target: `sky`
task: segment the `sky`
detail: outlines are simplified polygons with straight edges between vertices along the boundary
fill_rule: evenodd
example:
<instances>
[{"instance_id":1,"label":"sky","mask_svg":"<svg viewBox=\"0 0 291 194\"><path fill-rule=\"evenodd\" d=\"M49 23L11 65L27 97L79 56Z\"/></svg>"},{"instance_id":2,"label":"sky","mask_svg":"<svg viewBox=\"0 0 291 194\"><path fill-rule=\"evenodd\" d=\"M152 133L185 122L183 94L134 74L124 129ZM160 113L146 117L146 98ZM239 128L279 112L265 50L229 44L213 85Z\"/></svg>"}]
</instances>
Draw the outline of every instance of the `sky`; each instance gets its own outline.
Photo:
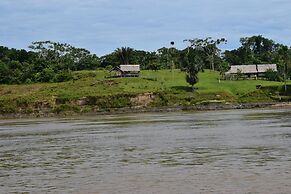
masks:
<instances>
[{"instance_id":1,"label":"sky","mask_svg":"<svg viewBox=\"0 0 291 194\"><path fill-rule=\"evenodd\" d=\"M181 49L187 47L186 39L212 37L216 39L224 37L229 41L226 45L222 45L220 49L234 49L240 47L239 38L257 35L262 35L282 44L291 45L291 0L285 0L0 0L0 45L11 48L26 49L34 41L50 40L55 42L68 43L76 47L85 48L99 56L111 53L117 48L125 46L140 50L154 51L162 47L171 47L170 42L174 40L176 48Z\"/></svg>"}]
</instances>

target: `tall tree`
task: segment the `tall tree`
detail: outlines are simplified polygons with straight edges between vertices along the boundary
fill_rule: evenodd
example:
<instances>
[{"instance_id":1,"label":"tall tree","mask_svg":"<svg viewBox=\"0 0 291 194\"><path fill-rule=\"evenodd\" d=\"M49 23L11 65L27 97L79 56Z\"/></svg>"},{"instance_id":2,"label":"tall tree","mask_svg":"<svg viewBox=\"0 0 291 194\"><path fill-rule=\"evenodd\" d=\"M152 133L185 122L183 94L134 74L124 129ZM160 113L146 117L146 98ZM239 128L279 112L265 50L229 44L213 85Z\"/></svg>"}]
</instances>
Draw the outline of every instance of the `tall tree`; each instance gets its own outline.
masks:
<instances>
[{"instance_id":1,"label":"tall tree","mask_svg":"<svg viewBox=\"0 0 291 194\"><path fill-rule=\"evenodd\" d=\"M192 90L194 93L194 85L199 82L198 76L199 70L200 72L203 68L203 60L201 57L201 50L197 50L196 48L188 48L184 50L183 51L181 55L181 64L182 70L186 72L186 81L192 86Z\"/></svg>"},{"instance_id":2,"label":"tall tree","mask_svg":"<svg viewBox=\"0 0 291 194\"><path fill-rule=\"evenodd\" d=\"M183 40L190 43L190 47L203 51L204 55L206 56L206 60L209 61L210 65L211 70L215 70L215 63L214 65L215 57L220 55L220 50L218 47L218 45L223 43L227 43L227 40L224 38L222 38L214 40L210 37L208 37L204 39L199 39L197 38L193 39L189 39Z\"/></svg>"},{"instance_id":3,"label":"tall tree","mask_svg":"<svg viewBox=\"0 0 291 194\"><path fill-rule=\"evenodd\" d=\"M130 64L132 55L133 49L129 47L123 47L116 49L115 53L116 52L117 54L119 58L120 62L120 64Z\"/></svg>"},{"instance_id":4,"label":"tall tree","mask_svg":"<svg viewBox=\"0 0 291 194\"><path fill-rule=\"evenodd\" d=\"M161 47L163 48L159 48L157 51L157 53L158 59L160 64L163 69L168 68L169 68L170 58L169 49L165 47Z\"/></svg>"},{"instance_id":5,"label":"tall tree","mask_svg":"<svg viewBox=\"0 0 291 194\"><path fill-rule=\"evenodd\" d=\"M278 49L279 59L279 63L282 67L283 65L283 72L284 84L284 88L286 94L287 92L287 80L286 82L287 78L288 70L288 65L290 65L291 63L291 54L290 49L286 46L281 46L279 50Z\"/></svg>"},{"instance_id":6,"label":"tall tree","mask_svg":"<svg viewBox=\"0 0 291 194\"><path fill-rule=\"evenodd\" d=\"M275 63L277 62L276 58L279 48L283 45L275 43L273 40L271 40L260 35L258 36L245 37L240 39L241 45L238 49L236 49L229 51L225 51L224 54L224 59L231 64L254 64L271 63Z\"/></svg>"},{"instance_id":7,"label":"tall tree","mask_svg":"<svg viewBox=\"0 0 291 194\"><path fill-rule=\"evenodd\" d=\"M90 64L98 65L97 60L98 62L98 58L94 55L91 55L89 51L85 49L81 48L77 48L70 45L71 44L48 41L37 41L39 42L34 42L28 47L37 53L38 55L38 60L39 60L44 64L46 64L44 68L49 67L54 69L55 70L64 69L75 70L79 70L93 68Z\"/></svg>"}]
</instances>

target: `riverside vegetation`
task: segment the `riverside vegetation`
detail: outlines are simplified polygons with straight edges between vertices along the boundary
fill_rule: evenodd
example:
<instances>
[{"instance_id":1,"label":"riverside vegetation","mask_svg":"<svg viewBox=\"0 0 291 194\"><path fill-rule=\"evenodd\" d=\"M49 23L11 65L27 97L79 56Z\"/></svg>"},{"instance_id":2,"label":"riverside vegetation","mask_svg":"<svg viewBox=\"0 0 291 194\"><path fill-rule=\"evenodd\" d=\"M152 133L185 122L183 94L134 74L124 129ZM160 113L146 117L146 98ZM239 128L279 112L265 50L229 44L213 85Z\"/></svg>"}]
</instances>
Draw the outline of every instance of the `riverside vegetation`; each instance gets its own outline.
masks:
<instances>
[{"instance_id":1,"label":"riverside vegetation","mask_svg":"<svg viewBox=\"0 0 291 194\"><path fill-rule=\"evenodd\" d=\"M12 49L0 45L0 114L25 114L42 115L60 113L68 114L72 113L101 112L113 111L123 109L137 110L159 107L191 107L200 105L254 103L289 101L291 90L288 86L291 75L291 47L276 43L272 40L259 36L240 38L241 46L233 50L226 50L222 55L218 46L227 43L226 38L216 39L209 38L201 39L186 39L187 47L181 50L175 49L173 41L170 48L163 47L154 52L143 51L125 47L119 48L109 54L99 57L82 48L77 48L66 43L58 43L50 41L43 41L33 42L29 51ZM220 79L224 72L228 71L230 64L269 64L276 63L279 71L266 73L264 80L239 80L233 81ZM142 70L140 78L108 78L111 70L121 64L139 64ZM257 90L258 85L263 86Z\"/></svg>"},{"instance_id":2,"label":"riverside vegetation","mask_svg":"<svg viewBox=\"0 0 291 194\"><path fill-rule=\"evenodd\" d=\"M108 79L109 72L104 70L92 71L77 71L73 73L74 80L60 83L39 83L20 85L0 85L0 110L1 114L13 114L17 113L24 114L34 114L39 115L43 114L58 113L68 114L92 112L103 112L112 111L122 108L135 108L166 107L189 106L215 104L231 104L256 102L257 103L267 102L288 101L290 100L291 87L288 87L288 93L285 95L282 82L278 82L263 80L237 80L233 81L227 80L221 80L219 84L220 73L216 71L207 70L199 73L200 82L196 85L197 89L194 93L185 80L185 73L177 70L161 70L157 71L143 70L140 77L130 78L122 78ZM256 85L261 85L262 89L256 89Z\"/></svg>"}]
</instances>

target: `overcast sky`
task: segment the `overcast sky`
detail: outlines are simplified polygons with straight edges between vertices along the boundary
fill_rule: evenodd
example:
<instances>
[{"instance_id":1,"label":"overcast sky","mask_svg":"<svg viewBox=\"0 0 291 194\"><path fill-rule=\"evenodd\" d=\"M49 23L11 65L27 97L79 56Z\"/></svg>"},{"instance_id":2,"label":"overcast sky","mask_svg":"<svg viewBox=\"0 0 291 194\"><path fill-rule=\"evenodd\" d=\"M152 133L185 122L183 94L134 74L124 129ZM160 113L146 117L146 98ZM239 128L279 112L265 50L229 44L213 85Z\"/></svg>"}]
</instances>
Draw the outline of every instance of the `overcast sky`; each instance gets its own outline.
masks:
<instances>
[{"instance_id":1,"label":"overcast sky","mask_svg":"<svg viewBox=\"0 0 291 194\"><path fill-rule=\"evenodd\" d=\"M229 43L223 48L230 49L236 48L240 45L238 38L260 34L283 44L291 45L291 0L285 0L0 0L0 45L17 48L26 48L32 41L47 40L68 43L74 46L85 48L100 56L111 52L117 48L124 46L151 51L170 46L170 41L175 41L175 46L180 49L186 47L183 39L211 37L216 38L225 37Z\"/></svg>"}]
</instances>

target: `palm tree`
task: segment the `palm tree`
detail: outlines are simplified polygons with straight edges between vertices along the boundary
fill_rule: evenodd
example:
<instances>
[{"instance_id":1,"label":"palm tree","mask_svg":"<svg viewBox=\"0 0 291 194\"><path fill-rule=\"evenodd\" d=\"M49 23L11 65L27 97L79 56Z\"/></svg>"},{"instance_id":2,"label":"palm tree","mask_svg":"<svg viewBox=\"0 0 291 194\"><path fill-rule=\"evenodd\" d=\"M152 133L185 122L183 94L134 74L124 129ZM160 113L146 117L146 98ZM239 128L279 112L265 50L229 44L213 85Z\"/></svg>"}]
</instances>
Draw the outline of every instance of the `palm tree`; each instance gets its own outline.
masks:
<instances>
[{"instance_id":1,"label":"palm tree","mask_svg":"<svg viewBox=\"0 0 291 194\"><path fill-rule=\"evenodd\" d=\"M115 51L117 54L119 58L120 64L130 64L132 52L133 52L133 49L129 47L122 47L115 50Z\"/></svg>"}]
</instances>

